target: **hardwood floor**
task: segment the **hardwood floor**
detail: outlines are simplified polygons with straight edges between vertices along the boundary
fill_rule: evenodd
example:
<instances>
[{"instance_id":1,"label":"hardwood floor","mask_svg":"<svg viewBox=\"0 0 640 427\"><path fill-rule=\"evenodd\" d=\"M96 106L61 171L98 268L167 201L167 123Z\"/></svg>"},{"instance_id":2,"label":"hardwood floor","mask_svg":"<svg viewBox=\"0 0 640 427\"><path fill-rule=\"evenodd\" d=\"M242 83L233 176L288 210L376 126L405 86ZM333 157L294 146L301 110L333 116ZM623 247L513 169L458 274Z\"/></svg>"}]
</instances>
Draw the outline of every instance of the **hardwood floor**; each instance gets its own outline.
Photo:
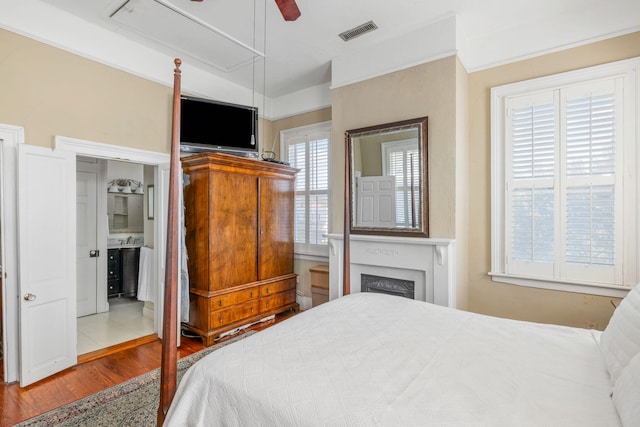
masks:
<instances>
[{"instance_id":1,"label":"hardwood floor","mask_svg":"<svg viewBox=\"0 0 640 427\"><path fill-rule=\"evenodd\" d=\"M125 343L79 357L79 364L22 389L18 384L0 385L0 418L2 427L10 426L56 408L80 399L160 367L161 358L161 341L151 336ZM177 357L182 358L204 349L200 338L182 337ZM286 312L269 321L252 326L248 329L259 331L274 325L294 315L294 312ZM215 342L222 342L233 337L229 336Z\"/></svg>"}]
</instances>

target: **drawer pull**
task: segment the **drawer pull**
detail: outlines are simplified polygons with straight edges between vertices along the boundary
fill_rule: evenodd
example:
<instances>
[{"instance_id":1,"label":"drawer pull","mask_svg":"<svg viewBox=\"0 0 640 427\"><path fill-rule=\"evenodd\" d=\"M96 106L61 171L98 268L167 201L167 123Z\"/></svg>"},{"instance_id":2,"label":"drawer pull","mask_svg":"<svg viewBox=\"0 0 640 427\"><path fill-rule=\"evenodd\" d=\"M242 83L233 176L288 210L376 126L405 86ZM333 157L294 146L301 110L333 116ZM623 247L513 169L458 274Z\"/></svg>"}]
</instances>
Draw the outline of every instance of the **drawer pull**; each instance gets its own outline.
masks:
<instances>
[{"instance_id":1,"label":"drawer pull","mask_svg":"<svg viewBox=\"0 0 640 427\"><path fill-rule=\"evenodd\" d=\"M267 286L265 289L265 293L268 294L269 293L269 289Z\"/></svg>"},{"instance_id":2,"label":"drawer pull","mask_svg":"<svg viewBox=\"0 0 640 427\"><path fill-rule=\"evenodd\" d=\"M220 308L223 304L223 302L220 298L218 306L219 304Z\"/></svg>"},{"instance_id":3,"label":"drawer pull","mask_svg":"<svg viewBox=\"0 0 640 427\"><path fill-rule=\"evenodd\" d=\"M265 308L266 306L268 309L269 305L269 301L268 300L265 304Z\"/></svg>"},{"instance_id":4,"label":"drawer pull","mask_svg":"<svg viewBox=\"0 0 640 427\"><path fill-rule=\"evenodd\" d=\"M253 291L250 291L250 298L253 298Z\"/></svg>"},{"instance_id":5,"label":"drawer pull","mask_svg":"<svg viewBox=\"0 0 640 427\"><path fill-rule=\"evenodd\" d=\"M220 315L218 319L221 324L223 320L223 317Z\"/></svg>"},{"instance_id":6,"label":"drawer pull","mask_svg":"<svg viewBox=\"0 0 640 427\"><path fill-rule=\"evenodd\" d=\"M254 311L254 307L251 307L250 310L251 313L255 312Z\"/></svg>"}]
</instances>

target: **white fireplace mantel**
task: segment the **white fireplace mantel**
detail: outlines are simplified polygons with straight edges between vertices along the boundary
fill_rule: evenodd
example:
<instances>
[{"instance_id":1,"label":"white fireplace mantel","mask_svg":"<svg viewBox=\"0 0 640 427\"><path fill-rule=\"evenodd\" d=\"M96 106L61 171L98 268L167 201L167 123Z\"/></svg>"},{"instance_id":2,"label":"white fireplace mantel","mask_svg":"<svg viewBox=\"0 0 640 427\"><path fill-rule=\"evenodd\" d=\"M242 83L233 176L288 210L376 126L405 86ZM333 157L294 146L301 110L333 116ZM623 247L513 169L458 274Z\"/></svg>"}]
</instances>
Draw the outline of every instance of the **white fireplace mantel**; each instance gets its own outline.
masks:
<instances>
[{"instance_id":1,"label":"white fireplace mantel","mask_svg":"<svg viewBox=\"0 0 640 427\"><path fill-rule=\"evenodd\" d=\"M350 281L352 293L360 292L360 274L371 274L400 279L415 281L415 299L455 308L456 304L455 275L455 240L451 239L366 235L351 235L350 236ZM329 244L330 278L329 298L334 299L343 296L344 247L342 234L328 234Z\"/></svg>"}]
</instances>

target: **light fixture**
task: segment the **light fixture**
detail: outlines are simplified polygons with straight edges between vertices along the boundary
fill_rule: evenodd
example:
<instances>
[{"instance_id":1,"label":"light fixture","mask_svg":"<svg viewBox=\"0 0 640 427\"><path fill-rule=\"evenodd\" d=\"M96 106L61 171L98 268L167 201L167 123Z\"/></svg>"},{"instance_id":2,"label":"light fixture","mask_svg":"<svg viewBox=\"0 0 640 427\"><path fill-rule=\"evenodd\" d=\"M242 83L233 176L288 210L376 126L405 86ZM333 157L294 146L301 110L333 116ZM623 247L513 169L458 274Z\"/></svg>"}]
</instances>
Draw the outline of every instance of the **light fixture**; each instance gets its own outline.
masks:
<instances>
[{"instance_id":1,"label":"light fixture","mask_svg":"<svg viewBox=\"0 0 640 427\"><path fill-rule=\"evenodd\" d=\"M122 193L124 193L128 194L132 193L131 182L130 180L129 180L124 188L123 187Z\"/></svg>"},{"instance_id":2,"label":"light fixture","mask_svg":"<svg viewBox=\"0 0 640 427\"><path fill-rule=\"evenodd\" d=\"M111 193L139 194L140 195L144 194L144 184L141 182L136 180L130 179L120 178L122 179L114 179L108 182L108 192Z\"/></svg>"}]
</instances>

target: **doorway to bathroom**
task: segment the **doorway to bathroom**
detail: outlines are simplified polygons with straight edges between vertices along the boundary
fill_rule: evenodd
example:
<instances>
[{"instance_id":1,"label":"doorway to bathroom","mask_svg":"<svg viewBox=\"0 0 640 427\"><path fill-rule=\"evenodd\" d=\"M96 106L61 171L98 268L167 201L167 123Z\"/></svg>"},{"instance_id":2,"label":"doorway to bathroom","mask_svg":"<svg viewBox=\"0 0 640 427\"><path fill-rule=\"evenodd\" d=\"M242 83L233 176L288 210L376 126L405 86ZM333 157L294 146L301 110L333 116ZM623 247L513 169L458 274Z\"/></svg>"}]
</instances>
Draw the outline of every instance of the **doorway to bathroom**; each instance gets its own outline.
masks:
<instances>
[{"instance_id":1,"label":"doorway to bathroom","mask_svg":"<svg viewBox=\"0 0 640 427\"><path fill-rule=\"evenodd\" d=\"M132 162L77 156L76 160L77 252L77 352L81 361L97 353L103 354L105 349L145 337L155 338L154 329L154 310L155 294L151 285L153 274L153 250L155 238L152 215L148 212L151 200L145 188L154 188L155 166Z\"/></svg>"}]
</instances>

